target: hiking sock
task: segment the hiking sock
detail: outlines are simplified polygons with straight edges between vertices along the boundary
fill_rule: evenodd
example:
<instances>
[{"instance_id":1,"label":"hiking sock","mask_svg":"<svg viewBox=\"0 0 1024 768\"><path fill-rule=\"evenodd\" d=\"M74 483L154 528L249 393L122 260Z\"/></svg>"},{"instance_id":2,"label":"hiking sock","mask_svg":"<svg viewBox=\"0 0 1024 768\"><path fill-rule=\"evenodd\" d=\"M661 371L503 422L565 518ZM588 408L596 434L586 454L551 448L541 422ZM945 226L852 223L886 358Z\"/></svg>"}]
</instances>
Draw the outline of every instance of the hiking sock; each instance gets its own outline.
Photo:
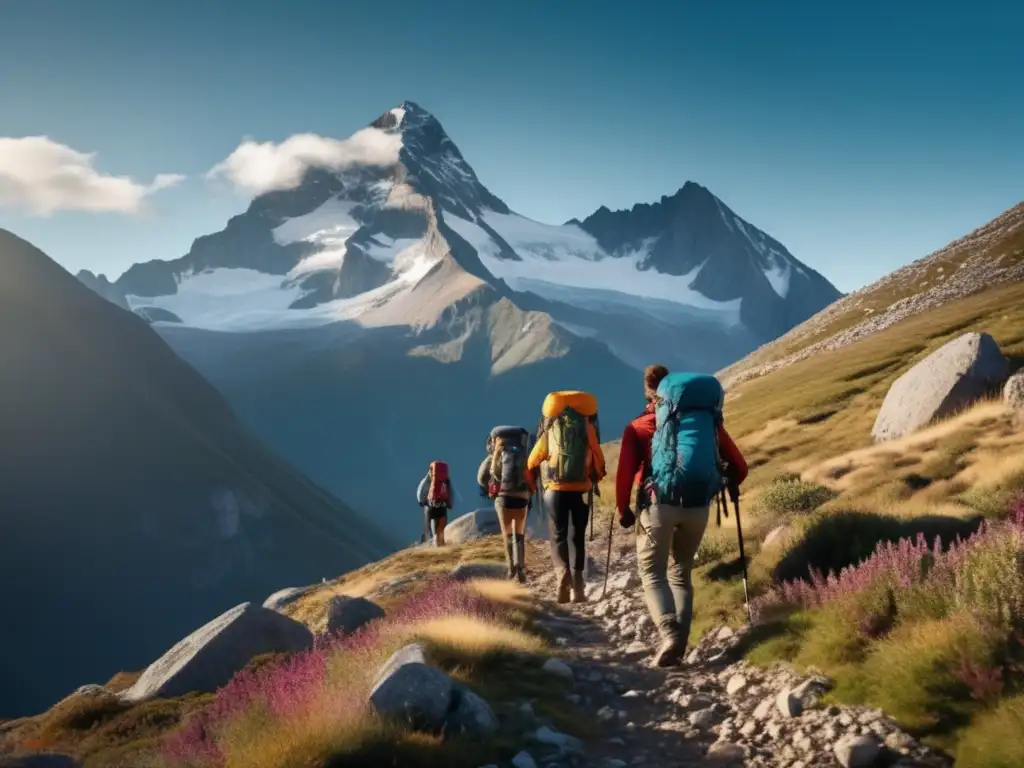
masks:
<instances>
[{"instance_id":1,"label":"hiking sock","mask_svg":"<svg viewBox=\"0 0 1024 768\"><path fill-rule=\"evenodd\" d=\"M515 574L515 569L516 561L514 548L515 546L513 533L505 536L505 546L506 562L508 570L507 578L512 579Z\"/></svg>"},{"instance_id":2,"label":"hiking sock","mask_svg":"<svg viewBox=\"0 0 1024 768\"><path fill-rule=\"evenodd\" d=\"M582 603L587 601L585 591L584 570L574 570L572 578L572 603Z\"/></svg>"}]
</instances>

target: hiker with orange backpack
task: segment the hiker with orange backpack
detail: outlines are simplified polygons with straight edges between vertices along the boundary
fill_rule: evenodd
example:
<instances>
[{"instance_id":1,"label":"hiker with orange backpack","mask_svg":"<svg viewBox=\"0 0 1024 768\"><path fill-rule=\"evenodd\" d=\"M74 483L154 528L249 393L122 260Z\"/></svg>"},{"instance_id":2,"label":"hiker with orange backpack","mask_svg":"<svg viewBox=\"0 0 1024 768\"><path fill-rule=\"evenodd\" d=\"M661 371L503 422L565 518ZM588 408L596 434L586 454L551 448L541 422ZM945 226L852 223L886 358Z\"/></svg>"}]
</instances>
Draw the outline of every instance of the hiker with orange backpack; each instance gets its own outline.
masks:
<instances>
[{"instance_id":1,"label":"hiker with orange backpack","mask_svg":"<svg viewBox=\"0 0 1024 768\"><path fill-rule=\"evenodd\" d=\"M649 612L662 640L654 660L656 666L678 666L686 652L692 619L693 599L692 567L695 556L707 526L712 502L722 488L723 471L731 492L745 480L748 470L744 457L722 425L723 389L715 377L697 374L671 374L664 366L652 365L644 371L644 387L647 405L643 413L624 429L616 478L616 505L620 526L627 529L637 524L637 560ZM635 484L638 519L631 508L630 497Z\"/></svg>"},{"instance_id":2,"label":"hiker with orange backpack","mask_svg":"<svg viewBox=\"0 0 1024 768\"><path fill-rule=\"evenodd\" d=\"M449 512L453 505L453 495L447 463L440 461L433 461L429 466L427 474L420 483L417 490L417 499L424 512L424 530L423 541L431 537L435 547L445 546L444 533Z\"/></svg>"},{"instance_id":3,"label":"hiker with orange backpack","mask_svg":"<svg viewBox=\"0 0 1024 768\"><path fill-rule=\"evenodd\" d=\"M597 400L592 394L576 391L559 391L548 394L542 406L542 418L537 431L537 441L530 455L527 466L532 473L539 470L543 491L543 507L548 511L553 564L561 575L557 595L557 602L586 602L584 579L586 528L592 513L594 489L606 473L604 457L600 445ZM570 561L570 527L572 528Z\"/></svg>"},{"instance_id":4,"label":"hiker with orange backpack","mask_svg":"<svg viewBox=\"0 0 1024 768\"><path fill-rule=\"evenodd\" d=\"M485 496L493 501L504 539L508 573L507 577L525 584L525 536L526 520L535 488L535 473L526 468L531 437L527 430L514 426L498 426L491 431L487 443L487 455L478 467L477 480Z\"/></svg>"}]
</instances>

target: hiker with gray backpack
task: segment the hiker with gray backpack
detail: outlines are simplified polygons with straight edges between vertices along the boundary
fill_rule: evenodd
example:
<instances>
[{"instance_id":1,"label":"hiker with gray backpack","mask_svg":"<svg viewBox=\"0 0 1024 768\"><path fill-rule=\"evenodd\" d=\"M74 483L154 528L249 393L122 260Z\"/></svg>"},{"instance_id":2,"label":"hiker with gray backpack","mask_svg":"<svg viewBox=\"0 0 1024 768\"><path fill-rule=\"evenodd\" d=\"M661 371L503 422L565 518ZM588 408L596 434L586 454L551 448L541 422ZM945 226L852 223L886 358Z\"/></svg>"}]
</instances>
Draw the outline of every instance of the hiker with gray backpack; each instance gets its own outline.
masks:
<instances>
[{"instance_id":1,"label":"hiker with gray backpack","mask_svg":"<svg viewBox=\"0 0 1024 768\"><path fill-rule=\"evenodd\" d=\"M724 389L714 376L686 373L670 374L664 366L649 366L644 373L644 388L648 404L643 413L624 429L616 478L616 507L621 528L636 526L637 561L648 609L662 640L653 663L661 667L675 666L681 662L688 644L693 608L692 564L708 523L711 505L726 487L736 506L742 560L743 554L738 505L739 486L747 476L747 464L723 425ZM630 498L635 484L637 516L631 508Z\"/></svg>"},{"instance_id":2,"label":"hiker with gray backpack","mask_svg":"<svg viewBox=\"0 0 1024 768\"><path fill-rule=\"evenodd\" d=\"M585 602L586 527L592 516L594 495L598 484L605 476L606 470L599 435L597 399L592 394L576 391L559 391L548 394L542 406L542 417L537 432L537 441L529 457L528 469L541 474L543 508L548 512L553 564L560 575L557 597L558 603ZM570 559L570 527L572 530Z\"/></svg>"},{"instance_id":3,"label":"hiker with gray backpack","mask_svg":"<svg viewBox=\"0 0 1024 768\"><path fill-rule=\"evenodd\" d=\"M525 584L525 541L526 519L532 503L532 498L535 488L535 474L526 466L532 437L526 429L514 426L497 426L491 432L487 441L486 456L479 466L477 480L483 494L493 501L504 541L509 578Z\"/></svg>"}]
</instances>

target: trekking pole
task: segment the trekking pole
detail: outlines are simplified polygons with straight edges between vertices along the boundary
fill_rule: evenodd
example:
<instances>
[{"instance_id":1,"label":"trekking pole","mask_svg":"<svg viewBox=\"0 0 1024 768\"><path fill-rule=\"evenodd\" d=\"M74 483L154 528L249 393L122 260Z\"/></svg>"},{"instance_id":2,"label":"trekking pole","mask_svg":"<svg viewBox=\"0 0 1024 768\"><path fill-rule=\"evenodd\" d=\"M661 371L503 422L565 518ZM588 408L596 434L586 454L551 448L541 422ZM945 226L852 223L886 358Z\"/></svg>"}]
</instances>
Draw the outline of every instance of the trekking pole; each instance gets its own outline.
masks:
<instances>
[{"instance_id":1,"label":"trekking pole","mask_svg":"<svg viewBox=\"0 0 1024 768\"><path fill-rule=\"evenodd\" d=\"M426 543L430 537L429 530L429 518L428 507L424 505L423 509L424 527L424 532L421 538L421 543Z\"/></svg>"},{"instance_id":2,"label":"trekking pole","mask_svg":"<svg viewBox=\"0 0 1024 768\"><path fill-rule=\"evenodd\" d=\"M594 496L593 485L588 493L588 511L590 526L590 541L593 541L594 537Z\"/></svg>"},{"instance_id":3,"label":"trekking pole","mask_svg":"<svg viewBox=\"0 0 1024 768\"><path fill-rule=\"evenodd\" d=\"M738 537L740 557L743 571L743 583L745 606L749 623L753 623L749 599L747 562L745 556L744 544L740 517L739 498L739 487L735 484L729 484L728 488L728 492L733 504L736 517L736 522Z\"/></svg>"},{"instance_id":4,"label":"trekking pole","mask_svg":"<svg viewBox=\"0 0 1024 768\"><path fill-rule=\"evenodd\" d=\"M604 582L600 600L604 599L606 594L610 571L610 564L612 549L612 544L614 529L615 513L610 514L610 520L606 559L606 565L604 575Z\"/></svg>"}]
</instances>

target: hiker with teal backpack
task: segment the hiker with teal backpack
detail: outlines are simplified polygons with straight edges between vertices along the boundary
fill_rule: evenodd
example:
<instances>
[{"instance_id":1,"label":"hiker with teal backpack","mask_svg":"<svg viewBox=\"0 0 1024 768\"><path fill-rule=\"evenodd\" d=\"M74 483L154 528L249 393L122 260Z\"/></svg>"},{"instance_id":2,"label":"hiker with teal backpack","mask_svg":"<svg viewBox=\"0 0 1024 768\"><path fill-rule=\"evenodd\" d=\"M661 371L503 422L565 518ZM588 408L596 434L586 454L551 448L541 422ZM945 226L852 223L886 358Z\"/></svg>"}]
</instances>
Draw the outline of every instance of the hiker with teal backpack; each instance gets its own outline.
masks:
<instances>
[{"instance_id":1,"label":"hiker with teal backpack","mask_svg":"<svg viewBox=\"0 0 1024 768\"><path fill-rule=\"evenodd\" d=\"M531 504L535 486L535 473L528 469L527 462L531 439L530 433L521 427L511 426L498 426L491 431L487 443L487 454L478 469L477 480L485 497L493 500L504 540L509 579L515 579L522 583L526 582L525 565L525 540L526 520Z\"/></svg>"},{"instance_id":2,"label":"hiker with teal backpack","mask_svg":"<svg viewBox=\"0 0 1024 768\"><path fill-rule=\"evenodd\" d=\"M597 485L606 475L605 463L600 444L596 398L589 393L574 391L551 392L543 403L541 421L537 431L537 441L529 456L528 469L541 474L543 508L548 514L553 564L560 575L557 596L558 603L586 602L584 576L586 560L586 528L592 514L593 496Z\"/></svg>"},{"instance_id":3,"label":"hiker with teal backpack","mask_svg":"<svg viewBox=\"0 0 1024 768\"><path fill-rule=\"evenodd\" d=\"M710 506L723 488L723 477L737 500L739 487L747 475L746 461L724 428L722 413L724 391L715 376L687 373L671 374L662 366L650 366L643 373L647 408L624 430L616 479L616 506L621 527L637 526L637 559L648 609L662 639L654 661L657 666L675 666L682 660L688 643L693 607L692 566L710 517ZM638 518L629 505L634 484Z\"/></svg>"}]
</instances>

